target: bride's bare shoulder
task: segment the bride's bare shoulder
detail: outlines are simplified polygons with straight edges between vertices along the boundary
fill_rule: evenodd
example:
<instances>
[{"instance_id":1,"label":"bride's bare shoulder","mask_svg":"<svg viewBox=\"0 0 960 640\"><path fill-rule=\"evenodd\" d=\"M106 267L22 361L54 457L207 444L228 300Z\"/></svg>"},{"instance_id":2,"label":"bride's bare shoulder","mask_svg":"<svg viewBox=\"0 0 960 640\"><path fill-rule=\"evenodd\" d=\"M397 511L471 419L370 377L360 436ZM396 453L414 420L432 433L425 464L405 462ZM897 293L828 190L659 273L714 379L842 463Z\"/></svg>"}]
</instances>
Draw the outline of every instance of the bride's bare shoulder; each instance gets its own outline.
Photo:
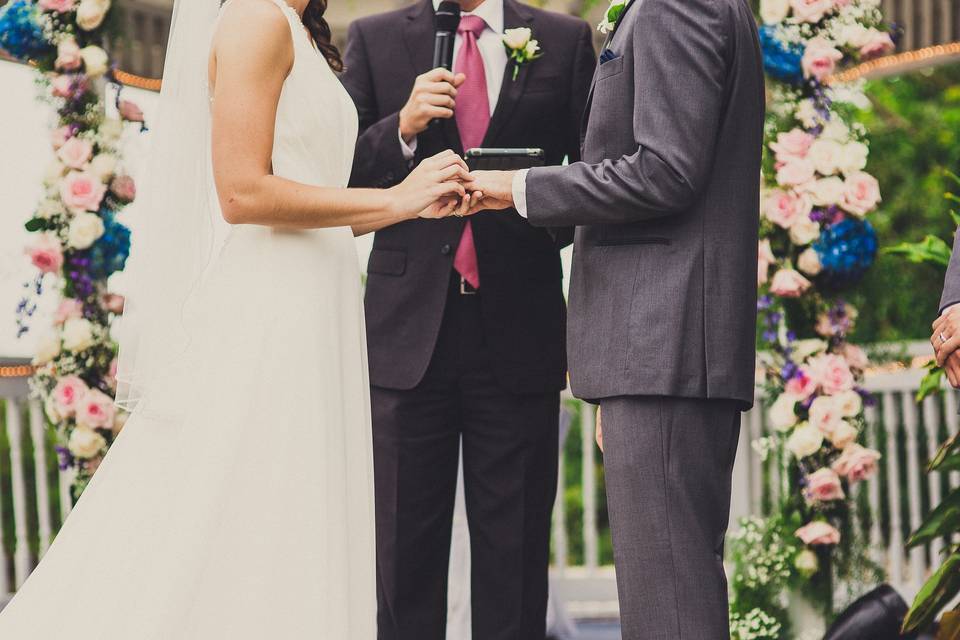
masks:
<instances>
[{"instance_id":1,"label":"bride's bare shoulder","mask_svg":"<svg viewBox=\"0 0 960 640\"><path fill-rule=\"evenodd\" d=\"M231 0L223 9L213 39L211 54L211 66L261 64L266 62L275 69L279 68L276 62L286 60L292 65L293 49L290 24L282 9L272 0Z\"/></svg>"}]
</instances>

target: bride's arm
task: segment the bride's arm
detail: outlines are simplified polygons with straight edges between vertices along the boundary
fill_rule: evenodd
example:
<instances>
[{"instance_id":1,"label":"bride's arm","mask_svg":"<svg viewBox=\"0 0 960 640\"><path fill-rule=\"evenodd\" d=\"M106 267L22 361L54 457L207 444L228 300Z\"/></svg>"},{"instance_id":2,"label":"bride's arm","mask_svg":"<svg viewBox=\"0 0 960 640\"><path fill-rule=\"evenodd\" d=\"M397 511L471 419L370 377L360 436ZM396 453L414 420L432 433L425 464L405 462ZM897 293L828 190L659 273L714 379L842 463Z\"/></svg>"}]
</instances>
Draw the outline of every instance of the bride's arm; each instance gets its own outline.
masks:
<instances>
[{"instance_id":1,"label":"bride's arm","mask_svg":"<svg viewBox=\"0 0 960 640\"><path fill-rule=\"evenodd\" d=\"M402 184L387 190L313 187L272 175L271 163L277 108L284 82L293 65L294 53L289 23L275 5L263 2L246 1L242 11L228 11L223 16L214 39L212 66L213 103L212 108L212 143L214 176L224 218L231 224L254 224L293 228L310 228L350 226L361 233L371 231L419 216L439 217L453 213L464 190L461 181L470 180L465 165L452 151L431 158L423 171L415 172Z\"/></svg>"}]
</instances>

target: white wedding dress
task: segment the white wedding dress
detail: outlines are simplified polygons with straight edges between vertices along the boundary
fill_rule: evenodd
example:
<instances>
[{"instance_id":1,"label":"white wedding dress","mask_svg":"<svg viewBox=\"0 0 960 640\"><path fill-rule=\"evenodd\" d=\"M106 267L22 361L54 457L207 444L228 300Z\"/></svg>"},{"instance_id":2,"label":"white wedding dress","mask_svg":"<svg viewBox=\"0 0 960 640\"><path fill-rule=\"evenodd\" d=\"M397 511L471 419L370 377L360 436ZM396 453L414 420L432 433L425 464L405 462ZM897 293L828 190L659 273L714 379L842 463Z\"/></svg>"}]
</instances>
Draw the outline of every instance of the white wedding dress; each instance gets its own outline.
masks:
<instances>
[{"instance_id":1,"label":"white wedding dress","mask_svg":"<svg viewBox=\"0 0 960 640\"><path fill-rule=\"evenodd\" d=\"M39 567L0 617L0 640L374 640L376 636L375 562L371 423L360 271L350 228L290 232L255 226L236 226L216 255L187 321L192 337L188 365L174 383L134 413ZM295 12L281 0L273 0L289 18L296 59L279 101L273 159L274 174L305 184L339 187L347 185L357 132L357 115L351 99L310 40Z\"/></svg>"}]
</instances>

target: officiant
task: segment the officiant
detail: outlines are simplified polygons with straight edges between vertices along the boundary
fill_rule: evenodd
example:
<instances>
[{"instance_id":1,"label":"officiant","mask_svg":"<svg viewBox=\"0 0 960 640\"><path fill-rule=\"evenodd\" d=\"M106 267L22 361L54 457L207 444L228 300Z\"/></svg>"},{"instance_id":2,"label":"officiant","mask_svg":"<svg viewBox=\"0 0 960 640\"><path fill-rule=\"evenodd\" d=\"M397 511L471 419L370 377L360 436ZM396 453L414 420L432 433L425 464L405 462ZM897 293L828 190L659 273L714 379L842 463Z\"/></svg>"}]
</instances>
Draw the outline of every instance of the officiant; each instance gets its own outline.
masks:
<instances>
[{"instance_id":1,"label":"officiant","mask_svg":"<svg viewBox=\"0 0 960 640\"><path fill-rule=\"evenodd\" d=\"M550 526L557 481L559 392L566 386L565 317L560 249L572 240L572 230L536 230L514 212L407 222L376 233L368 268L366 315L373 406L380 640L444 640L447 575L460 443L462 439L466 502L471 535L473 635L477 640L537 640L545 637ZM460 152L475 147L542 148L548 165L579 160L579 127L595 65L591 28L580 19L533 8L514 0L461 0L462 14L455 40L453 71L432 68L437 0L422 0L413 6L357 20L350 27L343 80L359 111L361 132L350 186L388 187L400 181L420 160L447 148Z\"/></svg>"}]
</instances>

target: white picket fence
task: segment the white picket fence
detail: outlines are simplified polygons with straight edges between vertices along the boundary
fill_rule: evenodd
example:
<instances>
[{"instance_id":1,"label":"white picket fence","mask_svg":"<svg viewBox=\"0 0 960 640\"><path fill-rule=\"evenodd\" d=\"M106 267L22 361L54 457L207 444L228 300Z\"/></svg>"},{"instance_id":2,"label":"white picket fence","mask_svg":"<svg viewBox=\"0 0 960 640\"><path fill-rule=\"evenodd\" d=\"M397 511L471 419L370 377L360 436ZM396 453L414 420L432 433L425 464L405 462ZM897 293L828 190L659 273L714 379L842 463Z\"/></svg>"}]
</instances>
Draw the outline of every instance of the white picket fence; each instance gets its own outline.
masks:
<instances>
[{"instance_id":1,"label":"white picket fence","mask_svg":"<svg viewBox=\"0 0 960 640\"><path fill-rule=\"evenodd\" d=\"M868 409L867 443L884 453L879 477L857 487L854 524L871 546L887 577L908 599L913 596L943 548L943 540L905 553L902 542L948 489L960 485L960 475L924 474L924 466L941 441L958 430L958 398L952 391L926 400L920 407L912 400L922 374L917 370L908 370L870 376L865 386L876 395L877 405ZM29 398L25 379L0 377L0 402L3 406L0 440L0 602L22 584L46 549L70 508L68 476L57 471L52 439L45 429L41 406ZM617 612L615 574L608 561L609 534L603 521L600 457L593 440L594 407L584 403L568 403L567 422L590 425L587 429L566 430L568 438L579 438L580 487L566 485L565 476L574 459L561 454L558 498L554 515L553 548L554 563L553 578L554 593L574 617L615 617ZM763 514L780 491L782 460L762 460L750 444L768 432L764 413L757 409L745 415L735 470L731 522L747 514ZM579 494L583 512L576 518L567 517L570 490ZM19 363L0 362L0 366Z\"/></svg>"}]
</instances>

